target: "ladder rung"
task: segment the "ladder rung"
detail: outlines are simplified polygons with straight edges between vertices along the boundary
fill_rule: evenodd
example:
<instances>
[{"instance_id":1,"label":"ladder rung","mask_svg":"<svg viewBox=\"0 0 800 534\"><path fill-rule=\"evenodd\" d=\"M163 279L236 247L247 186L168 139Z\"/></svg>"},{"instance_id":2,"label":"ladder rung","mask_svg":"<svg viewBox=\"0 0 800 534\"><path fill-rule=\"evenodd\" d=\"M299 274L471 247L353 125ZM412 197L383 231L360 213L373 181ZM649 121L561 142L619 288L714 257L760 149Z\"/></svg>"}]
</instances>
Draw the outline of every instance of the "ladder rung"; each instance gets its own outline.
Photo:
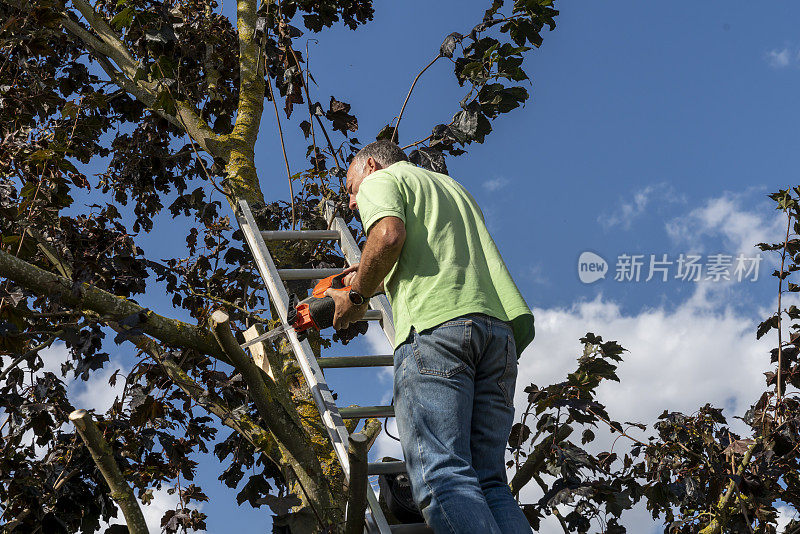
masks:
<instances>
[{"instance_id":1,"label":"ladder rung","mask_svg":"<svg viewBox=\"0 0 800 534\"><path fill-rule=\"evenodd\" d=\"M381 311L379 310L367 310L364 315L363 320L378 320L378 321L383 319L383 315Z\"/></svg>"},{"instance_id":2,"label":"ladder rung","mask_svg":"<svg viewBox=\"0 0 800 534\"><path fill-rule=\"evenodd\" d=\"M378 418L383 417L394 417L394 406L365 406L363 407L345 407L339 409L341 417L344 419L360 419L374 417Z\"/></svg>"},{"instance_id":3,"label":"ladder rung","mask_svg":"<svg viewBox=\"0 0 800 534\"><path fill-rule=\"evenodd\" d=\"M321 369L332 368L366 367L389 366L393 366L393 355L370 355L368 356L356 356L326 357L318 358L317 361Z\"/></svg>"},{"instance_id":4,"label":"ladder rung","mask_svg":"<svg viewBox=\"0 0 800 534\"><path fill-rule=\"evenodd\" d=\"M368 464L368 475L386 475L397 474L406 472L405 462L401 461L388 461L386 462L376 462Z\"/></svg>"},{"instance_id":5,"label":"ladder rung","mask_svg":"<svg viewBox=\"0 0 800 534\"><path fill-rule=\"evenodd\" d=\"M261 231L261 235L265 241L292 240L340 240L340 233L336 230L301 230L299 231L288 230L284 231Z\"/></svg>"},{"instance_id":6,"label":"ladder rung","mask_svg":"<svg viewBox=\"0 0 800 534\"><path fill-rule=\"evenodd\" d=\"M433 534L434 530L426 524L422 523L416 523L414 524L410 524L390 525L390 529L393 534Z\"/></svg>"},{"instance_id":7,"label":"ladder rung","mask_svg":"<svg viewBox=\"0 0 800 534\"><path fill-rule=\"evenodd\" d=\"M321 279L341 273L343 269L278 269L277 272L282 280L300 280Z\"/></svg>"}]
</instances>

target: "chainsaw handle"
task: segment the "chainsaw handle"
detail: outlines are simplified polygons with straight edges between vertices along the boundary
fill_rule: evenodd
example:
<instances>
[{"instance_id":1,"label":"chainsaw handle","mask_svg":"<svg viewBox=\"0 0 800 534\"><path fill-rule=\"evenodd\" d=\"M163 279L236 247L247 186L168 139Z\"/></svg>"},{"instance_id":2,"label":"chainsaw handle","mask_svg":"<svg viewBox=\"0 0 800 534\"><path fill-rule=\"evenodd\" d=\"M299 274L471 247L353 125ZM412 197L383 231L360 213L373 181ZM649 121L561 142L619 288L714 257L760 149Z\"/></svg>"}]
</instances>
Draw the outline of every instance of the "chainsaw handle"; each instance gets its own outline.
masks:
<instances>
[{"instance_id":1,"label":"chainsaw handle","mask_svg":"<svg viewBox=\"0 0 800 534\"><path fill-rule=\"evenodd\" d=\"M346 271L320 280L314 287L311 295L319 299L324 298L325 292L329 289L340 291L349 291L351 286L344 286L343 279L349 273Z\"/></svg>"}]
</instances>

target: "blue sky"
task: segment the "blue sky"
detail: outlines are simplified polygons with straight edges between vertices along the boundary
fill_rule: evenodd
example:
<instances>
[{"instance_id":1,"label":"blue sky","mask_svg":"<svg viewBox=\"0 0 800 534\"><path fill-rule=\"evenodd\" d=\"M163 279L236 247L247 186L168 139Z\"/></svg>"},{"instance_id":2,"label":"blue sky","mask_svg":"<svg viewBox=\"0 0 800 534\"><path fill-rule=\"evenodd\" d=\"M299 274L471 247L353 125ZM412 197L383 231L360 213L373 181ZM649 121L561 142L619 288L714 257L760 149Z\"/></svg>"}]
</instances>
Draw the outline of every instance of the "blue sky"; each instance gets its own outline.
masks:
<instances>
[{"instance_id":1,"label":"blue sky","mask_svg":"<svg viewBox=\"0 0 800 534\"><path fill-rule=\"evenodd\" d=\"M664 408L692 411L709 400L740 414L758 393L769 347L755 342L755 325L773 305L777 291L765 258L757 282L728 283L660 282L615 282L612 277L583 285L577 275L577 256L590 249L614 265L619 254L709 254L749 252L757 241L779 236L780 222L766 194L797 184L799 108L795 103L800 82L800 4L788 2L703 1L684 6L632 1L559 3L558 26L526 60L532 96L525 107L497 120L485 144L471 146L467 155L448 159L449 172L476 196L505 259L536 316L537 338L521 359L519 390L532 380L542 383L560 378L573 365L579 336L591 329L631 350L621 369L622 383L607 390L606 400L619 416L649 421ZM398 112L413 77L434 56L445 34L470 29L482 16L488 2L377 2L374 22L355 32L339 28L323 33L311 48L311 68L320 87L313 96L325 104L331 94L352 104L360 126L357 138L366 143ZM462 95L448 62L438 62L419 82L400 126L401 145L426 137L434 123L449 121ZM236 506L234 496L217 482L218 464L212 456L201 464L200 477L212 501L204 506L210 532L268 532L268 512ZM289 199L272 107L266 107L256 158L264 191L272 199ZM345 403L379 403L390 389L389 377L373 371L329 372L329 380ZM183 243L183 229L170 228L165 217L158 233L144 240L147 253L171 252L176 242ZM295 126L284 124L293 172L301 169L305 145ZM350 349L386 350L374 332ZM625 522L637 533L652 528L639 510ZM158 295L146 304L176 317ZM375 453L392 453L392 443L383 439ZM125 366L129 356L122 347L113 362ZM230 16L235 4L228 0L223 8ZM75 390L87 402L93 402L85 391ZM292 124L305 118L297 111Z\"/></svg>"}]
</instances>

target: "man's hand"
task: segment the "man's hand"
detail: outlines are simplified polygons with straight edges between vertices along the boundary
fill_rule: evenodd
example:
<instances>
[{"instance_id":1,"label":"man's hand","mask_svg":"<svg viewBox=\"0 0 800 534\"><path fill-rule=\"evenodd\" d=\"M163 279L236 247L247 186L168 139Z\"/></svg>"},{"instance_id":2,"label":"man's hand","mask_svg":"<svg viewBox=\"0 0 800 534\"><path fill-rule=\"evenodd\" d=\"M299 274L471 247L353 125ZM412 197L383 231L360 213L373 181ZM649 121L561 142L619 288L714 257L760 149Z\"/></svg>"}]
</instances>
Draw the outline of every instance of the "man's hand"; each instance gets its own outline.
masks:
<instances>
[{"instance_id":1,"label":"man's hand","mask_svg":"<svg viewBox=\"0 0 800 534\"><path fill-rule=\"evenodd\" d=\"M354 305L350 299L347 291L329 289L325 291L325 296L329 296L334 300L335 306L333 325L336 330L343 330L349 327L351 323L358 321L363 317L368 308L368 301L366 301L360 306Z\"/></svg>"},{"instance_id":2,"label":"man's hand","mask_svg":"<svg viewBox=\"0 0 800 534\"><path fill-rule=\"evenodd\" d=\"M360 264L357 263L352 265L343 271L345 275L342 280L344 286L349 286L353 285L357 275ZM384 284L382 280L373 296L384 292ZM371 296L364 296L371 298Z\"/></svg>"},{"instance_id":3,"label":"man's hand","mask_svg":"<svg viewBox=\"0 0 800 534\"><path fill-rule=\"evenodd\" d=\"M352 285L352 283L357 273L360 264L358 263L352 265L343 271L345 275L342 281L344 286L348 286Z\"/></svg>"}]
</instances>

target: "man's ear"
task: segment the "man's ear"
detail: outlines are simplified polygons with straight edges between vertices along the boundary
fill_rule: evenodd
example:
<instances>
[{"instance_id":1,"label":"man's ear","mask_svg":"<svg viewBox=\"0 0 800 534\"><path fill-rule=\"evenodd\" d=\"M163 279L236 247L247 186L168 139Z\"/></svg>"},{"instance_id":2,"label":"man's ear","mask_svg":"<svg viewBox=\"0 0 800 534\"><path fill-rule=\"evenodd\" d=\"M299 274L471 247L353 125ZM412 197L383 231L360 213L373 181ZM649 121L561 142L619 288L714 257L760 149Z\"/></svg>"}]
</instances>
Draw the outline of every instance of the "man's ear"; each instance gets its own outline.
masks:
<instances>
[{"instance_id":1,"label":"man's ear","mask_svg":"<svg viewBox=\"0 0 800 534\"><path fill-rule=\"evenodd\" d=\"M370 173L375 171L381 169L382 167L373 157L369 157L366 163Z\"/></svg>"}]
</instances>

